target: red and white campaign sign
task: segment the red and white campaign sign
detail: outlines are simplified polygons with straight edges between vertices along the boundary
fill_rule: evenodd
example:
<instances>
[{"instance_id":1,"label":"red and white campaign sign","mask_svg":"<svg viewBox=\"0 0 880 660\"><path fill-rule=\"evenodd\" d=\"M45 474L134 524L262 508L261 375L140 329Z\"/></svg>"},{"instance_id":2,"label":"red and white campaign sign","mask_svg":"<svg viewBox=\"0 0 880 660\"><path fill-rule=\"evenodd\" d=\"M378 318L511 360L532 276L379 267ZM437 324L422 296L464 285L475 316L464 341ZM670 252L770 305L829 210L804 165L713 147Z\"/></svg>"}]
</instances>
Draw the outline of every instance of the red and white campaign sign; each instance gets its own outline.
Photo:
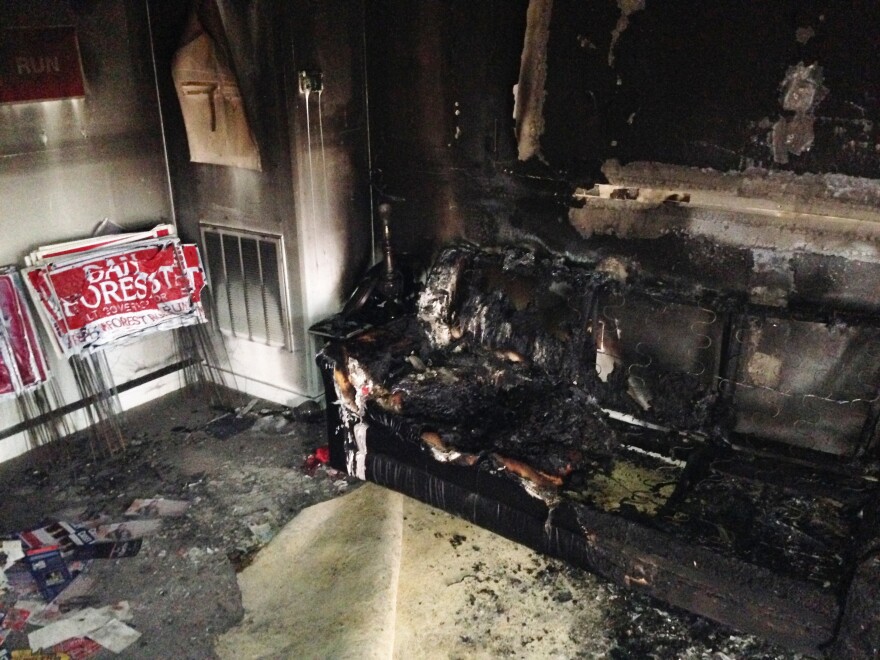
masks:
<instances>
[{"instance_id":1,"label":"red and white campaign sign","mask_svg":"<svg viewBox=\"0 0 880 660\"><path fill-rule=\"evenodd\" d=\"M112 248L76 254L76 258L27 269L25 276L34 299L51 334L56 338L59 351L65 356L97 350L109 344L150 332L204 322L205 318L200 295L205 279L196 245L181 245L177 238L137 242Z\"/></svg>"},{"instance_id":2,"label":"red and white campaign sign","mask_svg":"<svg viewBox=\"0 0 880 660\"><path fill-rule=\"evenodd\" d=\"M22 294L21 281L17 273L10 271L0 273L0 398L15 396L41 385L48 379L49 373L43 352L38 340L35 326Z\"/></svg>"},{"instance_id":3,"label":"red and white campaign sign","mask_svg":"<svg viewBox=\"0 0 880 660\"><path fill-rule=\"evenodd\" d=\"M76 32L74 26L23 28L5 28L0 33L0 103L16 103L85 97L85 89Z\"/></svg>"}]
</instances>

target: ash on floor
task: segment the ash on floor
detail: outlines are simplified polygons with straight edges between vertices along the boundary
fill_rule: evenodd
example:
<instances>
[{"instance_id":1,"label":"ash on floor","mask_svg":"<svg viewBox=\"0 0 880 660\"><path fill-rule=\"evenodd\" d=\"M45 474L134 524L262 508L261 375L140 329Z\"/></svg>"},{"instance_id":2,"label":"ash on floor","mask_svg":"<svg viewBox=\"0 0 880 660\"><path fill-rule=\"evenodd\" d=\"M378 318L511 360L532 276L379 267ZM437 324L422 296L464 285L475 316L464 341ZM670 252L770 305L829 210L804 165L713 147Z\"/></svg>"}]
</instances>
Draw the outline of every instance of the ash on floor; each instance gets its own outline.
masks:
<instances>
[{"instance_id":1,"label":"ash on floor","mask_svg":"<svg viewBox=\"0 0 880 660\"><path fill-rule=\"evenodd\" d=\"M48 518L73 521L103 514L111 521L125 520L125 512L134 499L158 497L191 503L182 517L162 517L159 531L144 537L142 549L135 557L92 561L87 572L96 582L91 594L96 607L127 599L133 615L130 625L143 635L121 655L133 658L203 658L213 656L213 637L236 623L242 615L236 572L286 523L306 506L334 497L354 485L354 481L321 465L304 468L304 463L317 447L327 442L323 416L308 422L287 420L279 407L262 401L250 409L251 427L223 440L210 435L224 415L200 392L190 390L174 393L126 414L127 450L114 456L93 460L86 437L66 440L67 446L55 448L52 453L71 457L53 465L31 455L0 464L0 536L6 537L35 527ZM13 633L6 642L9 650L28 646L24 633ZM235 394L234 405L247 406L248 398ZM16 598L8 591L5 602Z\"/></svg>"},{"instance_id":2,"label":"ash on floor","mask_svg":"<svg viewBox=\"0 0 880 660\"><path fill-rule=\"evenodd\" d=\"M247 423L230 416L227 421L242 428L227 436L222 416L203 393L185 389L127 413L127 451L111 457L92 459L86 438L64 440L68 460L51 466L32 454L0 465L0 538L35 527L47 518L72 519L104 514L109 521L121 520L134 499L158 497L190 503L182 516L161 518L161 529L145 537L140 552L131 558L92 560L87 572L94 584L86 600L96 608L127 600L131 610L129 625L142 634L138 640L117 656L103 649L96 658L214 658L217 637L240 622L244 613L236 573L246 567L256 552L304 508L359 487L353 480L308 459L327 440L323 418L297 422L281 408L261 401L249 407ZM574 606L588 598L602 607L601 624L576 631L583 644L579 657L726 659L733 658L798 658L755 638L738 635L702 618L668 609L642 596L615 587L555 560L542 557L516 574L491 568L492 549L481 539L481 550L487 559L480 580L472 580L472 606L498 616L492 608L497 597L487 591L487 580L494 590L508 582L518 598L549 599ZM5 646L10 649L27 647L27 630L10 633ZM435 539L455 553L459 544L474 545L471 539L453 537ZM504 647L510 657L528 657L528 647L513 641ZM461 620L462 635L478 638L477 620L469 634L469 616ZM8 607L15 594L9 589L0 602ZM237 394L235 405L247 408L249 399Z\"/></svg>"}]
</instances>

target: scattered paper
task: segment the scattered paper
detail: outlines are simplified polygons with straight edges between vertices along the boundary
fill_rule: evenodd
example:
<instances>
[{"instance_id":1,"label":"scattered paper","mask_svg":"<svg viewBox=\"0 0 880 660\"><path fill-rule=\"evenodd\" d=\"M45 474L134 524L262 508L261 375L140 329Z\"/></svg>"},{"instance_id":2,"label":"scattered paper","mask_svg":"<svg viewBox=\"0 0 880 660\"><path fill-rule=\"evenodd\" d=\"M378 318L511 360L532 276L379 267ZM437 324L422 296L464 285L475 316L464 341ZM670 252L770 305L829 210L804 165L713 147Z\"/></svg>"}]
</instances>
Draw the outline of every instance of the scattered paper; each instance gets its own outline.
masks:
<instances>
[{"instance_id":1,"label":"scattered paper","mask_svg":"<svg viewBox=\"0 0 880 660\"><path fill-rule=\"evenodd\" d=\"M33 611L28 619L27 623L31 625L43 627L50 624L65 616L61 611L56 601L44 606L42 610Z\"/></svg>"},{"instance_id":2,"label":"scattered paper","mask_svg":"<svg viewBox=\"0 0 880 660\"><path fill-rule=\"evenodd\" d=\"M24 552L22 544L19 540L5 540L0 543L0 563L3 563L0 567L0 593L5 592L9 586L9 581L5 573L6 570L11 568L15 563L24 557Z\"/></svg>"},{"instance_id":3,"label":"scattered paper","mask_svg":"<svg viewBox=\"0 0 880 660\"><path fill-rule=\"evenodd\" d=\"M53 602L53 604L60 605L66 605L74 602L78 602L89 596L95 585L95 580L91 576L80 573L68 586Z\"/></svg>"},{"instance_id":4,"label":"scattered paper","mask_svg":"<svg viewBox=\"0 0 880 660\"><path fill-rule=\"evenodd\" d=\"M160 498L153 498L151 499L135 499L129 508L125 513L126 516L150 518L157 517L171 517L182 516L190 505L189 501L171 500Z\"/></svg>"},{"instance_id":5,"label":"scattered paper","mask_svg":"<svg viewBox=\"0 0 880 660\"><path fill-rule=\"evenodd\" d=\"M75 639L88 638L115 653L119 653L140 637L140 633L122 622L131 620L132 614L128 601L121 601L116 604L99 608L88 608L67 614L42 628L29 634L28 639L32 651L53 648ZM70 653L65 648L64 653Z\"/></svg>"},{"instance_id":6,"label":"scattered paper","mask_svg":"<svg viewBox=\"0 0 880 660\"><path fill-rule=\"evenodd\" d=\"M17 540L6 540L1 542L0 543L0 552L6 558L1 569L4 571L12 567L13 564L25 556L21 541Z\"/></svg>"},{"instance_id":7,"label":"scattered paper","mask_svg":"<svg viewBox=\"0 0 880 660\"><path fill-rule=\"evenodd\" d=\"M106 624L113 618L108 612L97 610L93 608L86 608L44 627L32 632L28 636L29 645L33 651L50 648L67 640L78 637L86 637L91 632L100 628Z\"/></svg>"},{"instance_id":8,"label":"scattered paper","mask_svg":"<svg viewBox=\"0 0 880 660\"><path fill-rule=\"evenodd\" d=\"M32 575L43 597L47 602L52 600L67 587L73 578L70 572L58 546L49 546L27 551L26 559Z\"/></svg>"},{"instance_id":9,"label":"scattered paper","mask_svg":"<svg viewBox=\"0 0 880 660\"><path fill-rule=\"evenodd\" d=\"M116 558L131 557L137 555L142 547L143 540L139 538L135 538L127 540L117 541L108 540L106 541L97 541L84 546L79 547L74 550L71 556L76 559L82 561L103 558Z\"/></svg>"},{"instance_id":10,"label":"scattered paper","mask_svg":"<svg viewBox=\"0 0 880 660\"><path fill-rule=\"evenodd\" d=\"M27 624L27 621L30 616L30 612L26 610L20 610L13 607L7 611L4 619L3 620L3 627L7 629L19 632L24 630Z\"/></svg>"},{"instance_id":11,"label":"scattered paper","mask_svg":"<svg viewBox=\"0 0 880 660\"><path fill-rule=\"evenodd\" d=\"M41 527L25 531L19 534L21 540L28 548L33 549L43 548L49 546L58 546L62 553L67 553L76 547L91 543L94 539L90 531L82 527L63 521L53 521Z\"/></svg>"},{"instance_id":12,"label":"scattered paper","mask_svg":"<svg viewBox=\"0 0 880 660\"><path fill-rule=\"evenodd\" d=\"M82 528L89 529L112 522L112 518L108 514L85 507L81 506L69 507L55 512L48 517L53 520L68 521L78 528Z\"/></svg>"},{"instance_id":13,"label":"scattered paper","mask_svg":"<svg viewBox=\"0 0 880 660\"><path fill-rule=\"evenodd\" d=\"M13 592L20 598L26 597L31 595L39 597L37 586L28 568L21 563L18 563L6 572L9 589Z\"/></svg>"},{"instance_id":14,"label":"scattered paper","mask_svg":"<svg viewBox=\"0 0 880 660\"><path fill-rule=\"evenodd\" d=\"M12 651L10 658L12 660L71 660L71 657L66 653L60 653L60 654L52 652L48 653L37 653L24 649L18 649Z\"/></svg>"},{"instance_id":15,"label":"scattered paper","mask_svg":"<svg viewBox=\"0 0 880 660\"><path fill-rule=\"evenodd\" d=\"M23 599L15 601L14 608L16 609L29 612L31 617L45 610L49 606L44 602L35 600ZM27 622L31 623L30 618Z\"/></svg>"},{"instance_id":16,"label":"scattered paper","mask_svg":"<svg viewBox=\"0 0 880 660\"><path fill-rule=\"evenodd\" d=\"M117 541L143 537L157 532L161 527L162 521L158 519L146 519L142 520L131 520L123 522L112 523L99 526L91 530L97 541L110 540Z\"/></svg>"},{"instance_id":17,"label":"scattered paper","mask_svg":"<svg viewBox=\"0 0 880 660\"><path fill-rule=\"evenodd\" d=\"M137 640L142 634L119 620L113 619L100 628L89 633L88 637L102 646L115 653L120 653Z\"/></svg>"},{"instance_id":18,"label":"scattered paper","mask_svg":"<svg viewBox=\"0 0 880 660\"><path fill-rule=\"evenodd\" d=\"M133 617L130 605L128 601L119 601L117 603L99 608L96 611L107 614L114 619L121 621L130 621Z\"/></svg>"},{"instance_id":19,"label":"scattered paper","mask_svg":"<svg viewBox=\"0 0 880 660\"><path fill-rule=\"evenodd\" d=\"M66 654L72 660L88 660L100 653L103 649L99 644L87 638L73 638L53 647L51 652L59 654Z\"/></svg>"}]
</instances>

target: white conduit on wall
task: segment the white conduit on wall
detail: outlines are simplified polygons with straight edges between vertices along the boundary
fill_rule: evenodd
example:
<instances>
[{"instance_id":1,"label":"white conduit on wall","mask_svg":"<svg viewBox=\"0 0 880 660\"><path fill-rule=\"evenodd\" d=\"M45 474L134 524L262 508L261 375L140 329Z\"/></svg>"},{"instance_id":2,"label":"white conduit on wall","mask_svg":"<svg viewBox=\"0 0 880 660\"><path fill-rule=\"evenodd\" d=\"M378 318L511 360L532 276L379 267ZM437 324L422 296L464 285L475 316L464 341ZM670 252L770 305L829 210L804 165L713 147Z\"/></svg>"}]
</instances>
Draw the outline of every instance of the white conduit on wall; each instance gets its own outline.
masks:
<instances>
[{"instance_id":1,"label":"white conduit on wall","mask_svg":"<svg viewBox=\"0 0 880 660\"><path fill-rule=\"evenodd\" d=\"M307 285L308 294L314 304L309 305L310 312L319 315L331 313L338 302L335 297L338 273L328 271L328 266L337 254L328 232L332 225L327 162L322 108L323 83L320 73L299 71L300 91L305 101L308 180L306 184L309 190L310 200L303 206L310 209L311 219L309 223L311 230L307 242L312 246L303 262L308 264L308 268L315 276L309 278ZM315 114L312 110L313 99L317 99L317 126L313 125ZM322 169L316 174L317 166Z\"/></svg>"}]
</instances>

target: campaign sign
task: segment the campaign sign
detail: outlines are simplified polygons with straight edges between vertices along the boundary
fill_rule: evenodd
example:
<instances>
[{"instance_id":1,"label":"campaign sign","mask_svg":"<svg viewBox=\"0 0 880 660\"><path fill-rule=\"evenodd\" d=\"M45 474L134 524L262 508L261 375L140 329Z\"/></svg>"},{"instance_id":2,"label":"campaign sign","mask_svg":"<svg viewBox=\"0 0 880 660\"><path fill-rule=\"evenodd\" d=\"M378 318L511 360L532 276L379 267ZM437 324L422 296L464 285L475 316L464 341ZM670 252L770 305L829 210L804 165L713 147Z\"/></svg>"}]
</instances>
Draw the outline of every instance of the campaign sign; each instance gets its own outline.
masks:
<instances>
[{"instance_id":1,"label":"campaign sign","mask_svg":"<svg viewBox=\"0 0 880 660\"><path fill-rule=\"evenodd\" d=\"M49 373L32 318L23 297L18 274L12 271L0 272L0 398L7 396L14 396L39 386L48 379Z\"/></svg>"},{"instance_id":2,"label":"campaign sign","mask_svg":"<svg viewBox=\"0 0 880 660\"><path fill-rule=\"evenodd\" d=\"M197 249L194 245L181 245L177 239L148 242L80 255L74 261L51 263L25 270L26 280L62 355L66 356L94 351L108 344L148 332L204 322L205 318L200 298L204 277Z\"/></svg>"},{"instance_id":3,"label":"campaign sign","mask_svg":"<svg viewBox=\"0 0 880 660\"><path fill-rule=\"evenodd\" d=\"M85 97L85 90L78 43L75 28L68 26L55 27L21 28L5 28L0 35L0 103L30 102Z\"/></svg>"}]
</instances>

